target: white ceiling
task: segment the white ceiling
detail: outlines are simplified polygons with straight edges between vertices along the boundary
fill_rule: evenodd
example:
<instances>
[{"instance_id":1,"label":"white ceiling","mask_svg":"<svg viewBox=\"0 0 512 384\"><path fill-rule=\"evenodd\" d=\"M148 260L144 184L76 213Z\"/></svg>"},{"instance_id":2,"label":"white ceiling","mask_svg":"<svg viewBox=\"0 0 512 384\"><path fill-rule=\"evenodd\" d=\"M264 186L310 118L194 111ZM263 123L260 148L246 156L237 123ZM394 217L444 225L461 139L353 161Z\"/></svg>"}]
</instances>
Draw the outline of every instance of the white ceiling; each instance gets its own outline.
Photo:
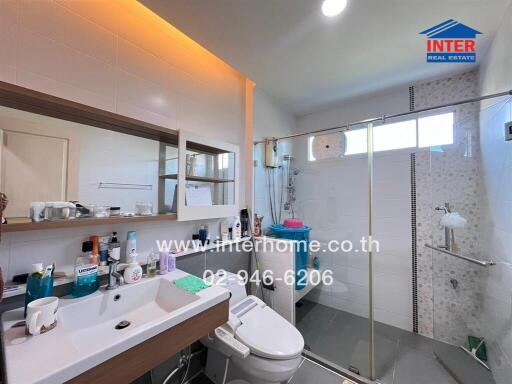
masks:
<instances>
[{"instance_id":1,"label":"white ceiling","mask_svg":"<svg viewBox=\"0 0 512 384\"><path fill-rule=\"evenodd\" d=\"M371 93L448 73L462 71L470 64L426 64L425 59L426 38L418 32L452 18L484 33L477 37L478 58L482 58L501 22L503 11L511 0L351 0L342 15L331 19L321 15L321 0L140 0L148 7L248 77L293 113L302 115L362 94Z\"/></svg>"}]
</instances>

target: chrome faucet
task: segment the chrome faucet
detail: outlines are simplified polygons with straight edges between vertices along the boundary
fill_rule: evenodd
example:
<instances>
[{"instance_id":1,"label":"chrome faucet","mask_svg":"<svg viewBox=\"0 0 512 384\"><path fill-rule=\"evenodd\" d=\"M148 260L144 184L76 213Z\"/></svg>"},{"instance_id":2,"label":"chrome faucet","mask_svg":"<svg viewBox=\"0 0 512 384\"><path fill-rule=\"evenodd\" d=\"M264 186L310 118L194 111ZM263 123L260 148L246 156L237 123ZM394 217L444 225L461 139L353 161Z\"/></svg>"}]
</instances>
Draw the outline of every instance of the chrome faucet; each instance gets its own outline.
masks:
<instances>
[{"instance_id":1,"label":"chrome faucet","mask_svg":"<svg viewBox=\"0 0 512 384\"><path fill-rule=\"evenodd\" d=\"M118 263L119 265L119 260L112 258L109 255L108 259L109 267L108 280L108 284L106 288L108 290L112 290L117 288L120 286L124 285L124 279L122 275L117 271Z\"/></svg>"}]
</instances>

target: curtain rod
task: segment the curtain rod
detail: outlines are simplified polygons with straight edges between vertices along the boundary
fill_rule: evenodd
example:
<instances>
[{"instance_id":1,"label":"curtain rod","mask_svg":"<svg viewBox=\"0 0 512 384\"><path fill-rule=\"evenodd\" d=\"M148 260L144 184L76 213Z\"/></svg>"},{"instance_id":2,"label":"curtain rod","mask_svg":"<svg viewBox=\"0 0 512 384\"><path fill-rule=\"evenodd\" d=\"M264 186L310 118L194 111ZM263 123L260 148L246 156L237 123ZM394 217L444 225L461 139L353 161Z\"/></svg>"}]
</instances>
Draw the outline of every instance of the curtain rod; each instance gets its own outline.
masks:
<instances>
[{"instance_id":1,"label":"curtain rod","mask_svg":"<svg viewBox=\"0 0 512 384\"><path fill-rule=\"evenodd\" d=\"M385 115L381 117L366 119L361 121L345 124L340 126L321 129L278 137L273 137L271 141L276 141L319 133L336 130L347 131L352 126L380 121L388 119L406 116L443 108L476 102L503 96L512 96L512 90L502 92L488 95L487 95L446 104L439 105L427 108L390 115ZM253 141L253 145L267 142L268 140Z\"/></svg>"}]
</instances>

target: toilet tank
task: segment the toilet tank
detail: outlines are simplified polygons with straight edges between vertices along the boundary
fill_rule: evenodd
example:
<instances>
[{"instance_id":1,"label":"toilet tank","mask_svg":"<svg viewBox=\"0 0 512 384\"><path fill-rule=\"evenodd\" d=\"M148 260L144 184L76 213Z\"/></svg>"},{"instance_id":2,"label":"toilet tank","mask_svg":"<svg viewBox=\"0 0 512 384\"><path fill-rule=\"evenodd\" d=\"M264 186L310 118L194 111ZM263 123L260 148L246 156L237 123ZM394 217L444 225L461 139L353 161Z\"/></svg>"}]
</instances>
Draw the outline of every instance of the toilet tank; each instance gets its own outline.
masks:
<instances>
[{"instance_id":1,"label":"toilet tank","mask_svg":"<svg viewBox=\"0 0 512 384\"><path fill-rule=\"evenodd\" d=\"M238 275L230 272L224 271L219 271L212 276L205 279L206 281L215 285L218 285L229 290L231 292L230 303L229 301L230 307L236 304L242 300L247 297L246 288L243 279Z\"/></svg>"}]
</instances>

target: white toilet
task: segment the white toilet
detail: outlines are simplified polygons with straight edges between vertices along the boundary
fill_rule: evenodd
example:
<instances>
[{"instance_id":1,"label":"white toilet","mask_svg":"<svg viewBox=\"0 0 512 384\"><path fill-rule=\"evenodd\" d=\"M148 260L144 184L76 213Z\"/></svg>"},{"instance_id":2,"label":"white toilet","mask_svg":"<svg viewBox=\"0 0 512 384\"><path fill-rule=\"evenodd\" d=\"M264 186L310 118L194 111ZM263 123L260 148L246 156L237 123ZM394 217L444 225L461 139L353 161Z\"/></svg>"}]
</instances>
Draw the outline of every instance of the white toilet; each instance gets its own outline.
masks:
<instances>
[{"instance_id":1,"label":"white toilet","mask_svg":"<svg viewBox=\"0 0 512 384\"><path fill-rule=\"evenodd\" d=\"M208 348L207 363L205 373L215 384L220 384L232 382L241 382L245 381L252 384L271 384L287 382L297 370L302 359L301 355L304 345L304 339L297 329L258 298L251 295L247 296L243 282L238 275L227 272L220 272L213 276L213 283L222 286L231 291L229 321L200 341Z\"/></svg>"}]
</instances>

